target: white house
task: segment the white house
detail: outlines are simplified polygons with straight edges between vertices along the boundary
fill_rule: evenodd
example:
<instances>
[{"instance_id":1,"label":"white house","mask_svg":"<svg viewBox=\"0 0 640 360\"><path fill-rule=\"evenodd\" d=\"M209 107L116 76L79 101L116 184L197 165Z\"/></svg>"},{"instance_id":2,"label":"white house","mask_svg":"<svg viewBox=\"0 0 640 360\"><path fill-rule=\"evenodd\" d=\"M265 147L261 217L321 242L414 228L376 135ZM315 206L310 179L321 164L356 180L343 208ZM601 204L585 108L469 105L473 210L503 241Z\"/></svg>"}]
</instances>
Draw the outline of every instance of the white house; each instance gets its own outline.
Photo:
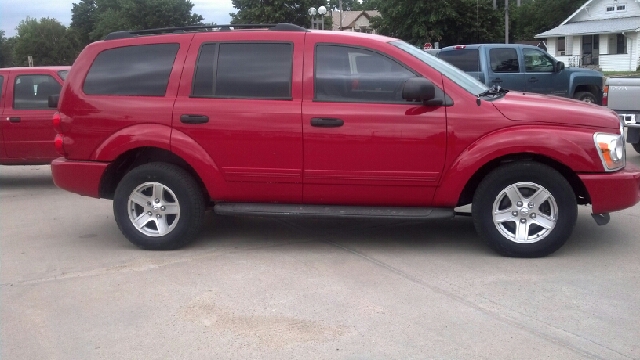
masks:
<instances>
[{"instance_id":1,"label":"white house","mask_svg":"<svg viewBox=\"0 0 640 360\"><path fill-rule=\"evenodd\" d=\"M376 16L380 16L379 12L374 10L367 10L363 11L342 11L342 28L340 24L340 11L332 11L332 17L333 23L332 30L336 31L340 30L345 31L351 31L369 33L375 33L370 24L370 19Z\"/></svg>"},{"instance_id":2,"label":"white house","mask_svg":"<svg viewBox=\"0 0 640 360\"><path fill-rule=\"evenodd\" d=\"M589 0L561 24L555 28L535 36L536 38L547 39L547 51L568 66L586 66L590 65L599 66L602 71L632 71L637 69L640 64L639 60L640 35L640 0Z\"/></svg>"}]
</instances>

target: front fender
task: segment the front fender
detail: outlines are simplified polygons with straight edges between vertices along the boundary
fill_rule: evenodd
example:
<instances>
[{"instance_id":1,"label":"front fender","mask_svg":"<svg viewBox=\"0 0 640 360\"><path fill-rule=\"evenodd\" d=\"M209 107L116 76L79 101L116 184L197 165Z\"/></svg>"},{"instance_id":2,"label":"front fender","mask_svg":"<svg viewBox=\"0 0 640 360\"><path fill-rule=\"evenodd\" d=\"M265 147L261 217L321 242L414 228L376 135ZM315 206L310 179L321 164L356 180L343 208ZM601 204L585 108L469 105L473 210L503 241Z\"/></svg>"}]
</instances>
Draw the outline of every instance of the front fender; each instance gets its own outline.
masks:
<instances>
[{"instance_id":1,"label":"front fender","mask_svg":"<svg viewBox=\"0 0 640 360\"><path fill-rule=\"evenodd\" d=\"M500 130L483 137L470 145L457 156L450 167L446 170L434 197L434 206L447 207L455 207L464 188L473 175L485 165L494 160L514 155L526 154L546 157L564 165L576 172L603 172L603 168L593 142L593 130L578 128L567 128L551 126L519 126Z\"/></svg>"},{"instance_id":2,"label":"front fender","mask_svg":"<svg viewBox=\"0 0 640 360\"><path fill-rule=\"evenodd\" d=\"M170 150L171 127L163 125L140 124L127 127L120 130L110 136L101 144L96 149L92 155L91 160L106 162L112 161L125 152L136 148L147 147L153 147Z\"/></svg>"}]
</instances>

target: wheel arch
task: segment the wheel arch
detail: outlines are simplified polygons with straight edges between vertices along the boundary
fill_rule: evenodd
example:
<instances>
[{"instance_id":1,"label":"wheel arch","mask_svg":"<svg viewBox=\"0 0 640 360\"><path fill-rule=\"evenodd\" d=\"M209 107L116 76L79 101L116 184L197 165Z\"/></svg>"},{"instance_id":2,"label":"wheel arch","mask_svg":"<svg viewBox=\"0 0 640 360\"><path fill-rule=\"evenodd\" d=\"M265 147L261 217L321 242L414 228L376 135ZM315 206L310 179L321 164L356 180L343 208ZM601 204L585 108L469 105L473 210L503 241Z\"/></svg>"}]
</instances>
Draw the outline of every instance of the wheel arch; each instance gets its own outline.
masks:
<instances>
[{"instance_id":1,"label":"wheel arch","mask_svg":"<svg viewBox=\"0 0 640 360\"><path fill-rule=\"evenodd\" d=\"M575 172L569 167L556 160L546 156L538 154L524 153L518 153L501 156L486 163L482 166L469 178L460 194L458 201L457 206L461 206L470 204L481 181L493 170L505 164L521 161L534 161L548 166L559 172L570 184L576 196L577 203L583 205L590 203L591 199L585 185Z\"/></svg>"},{"instance_id":2,"label":"wheel arch","mask_svg":"<svg viewBox=\"0 0 640 360\"><path fill-rule=\"evenodd\" d=\"M162 162L172 164L180 167L189 173L196 181L200 186L204 196L207 201L210 197L206 187L202 179L194 168L184 159L169 150L156 147L139 147L126 151L115 158L106 169L100 181L99 192L101 198L110 199L114 198L115 191L119 183L126 174L133 169L141 165L153 162Z\"/></svg>"}]
</instances>

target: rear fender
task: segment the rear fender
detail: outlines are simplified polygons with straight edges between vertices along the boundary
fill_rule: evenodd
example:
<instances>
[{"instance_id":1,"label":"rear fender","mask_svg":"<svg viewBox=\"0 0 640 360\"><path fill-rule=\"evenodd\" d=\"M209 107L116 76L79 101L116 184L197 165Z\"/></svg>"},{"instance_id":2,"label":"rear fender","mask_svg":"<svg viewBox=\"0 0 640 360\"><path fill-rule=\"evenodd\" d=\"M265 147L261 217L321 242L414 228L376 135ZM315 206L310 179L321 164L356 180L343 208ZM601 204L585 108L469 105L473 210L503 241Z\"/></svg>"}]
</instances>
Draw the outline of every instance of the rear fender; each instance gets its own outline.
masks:
<instances>
[{"instance_id":1,"label":"rear fender","mask_svg":"<svg viewBox=\"0 0 640 360\"><path fill-rule=\"evenodd\" d=\"M444 175L435 195L433 205L440 207L452 207L456 206L462 192L472 176L486 164L496 159L507 158L511 155L519 155L544 156L566 166L575 172L602 172L603 168L593 142L593 130L578 128L572 129L553 127L524 127L507 128L488 135L478 140L462 151Z\"/></svg>"},{"instance_id":2,"label":"rear fender","mask_svg":"<svg viewBox=\"0 0 640 360\"><path fill-rule=\"evenodd\" d=\"M94 152L91 159L96 161L107 162L113 161L120 155L131 149L146 147L153 147L170 150L171 127L157 124L141 124L124 128L113 134L102 143Z\"/></svg>"}]
</instances>

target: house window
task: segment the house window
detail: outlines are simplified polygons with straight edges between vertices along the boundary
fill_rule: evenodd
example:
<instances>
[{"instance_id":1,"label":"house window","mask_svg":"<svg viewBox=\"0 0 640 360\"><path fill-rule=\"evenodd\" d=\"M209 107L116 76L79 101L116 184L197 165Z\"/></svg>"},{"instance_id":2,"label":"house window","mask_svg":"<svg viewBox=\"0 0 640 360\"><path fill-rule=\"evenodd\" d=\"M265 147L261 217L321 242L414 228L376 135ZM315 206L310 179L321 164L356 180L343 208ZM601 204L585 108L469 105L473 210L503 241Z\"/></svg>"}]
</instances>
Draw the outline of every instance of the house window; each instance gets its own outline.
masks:
<instances>
[{"instance_id":1,"label":"house window","mask_svg":"<svg viewBox=\"0 0 640 360\"><path fill-rule=\"evenodd\" d=\"M617 46L616 50L616 54L625 54L627 53L626 38L623 34L617 34L616 37L616 42Z\"/></svg>"},{"instance_id":2,"label":"house window","mask_svg":"<svg viewBox=\"0 0 640 360\"><path fill-rule=\"evenodd\" d=\"M565 46L566 40L565 42L565 37L561 37L557 38L557 56L565 56Z\"/></svg>"},{"instance_id":3,"label":"house window","mask_svg":"<svg viewBox=\"0 0 640 360\"><path fill-rule=\"evenodd\" d=\"M606 8L606 12L608 13L616 11L615 10L615 6L607 6Z\"/></svg>"},{"instance_id":4,"label":"house window","mask_svg":"<svg viewBox=\"0 0 640 360\"><path fill-rule=\"evenodd\" d=\"M626 10L626 5L617 5L616 8L616 12L622 12Z\"/></svg>"}]
</instances>

